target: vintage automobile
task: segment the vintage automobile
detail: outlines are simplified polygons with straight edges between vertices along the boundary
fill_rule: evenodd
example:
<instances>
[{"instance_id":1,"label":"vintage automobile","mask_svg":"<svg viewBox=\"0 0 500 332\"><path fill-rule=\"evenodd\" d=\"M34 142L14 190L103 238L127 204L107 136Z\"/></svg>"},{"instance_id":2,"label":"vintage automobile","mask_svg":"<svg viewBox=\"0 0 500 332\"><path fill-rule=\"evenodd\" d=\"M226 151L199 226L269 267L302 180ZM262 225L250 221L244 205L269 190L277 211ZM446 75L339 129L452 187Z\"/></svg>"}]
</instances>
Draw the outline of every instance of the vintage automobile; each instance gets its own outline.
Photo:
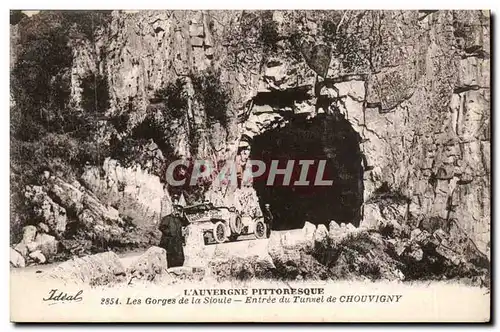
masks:
<instances>
[{"instance_id":1,"label":"vintage automobile","mask_svg":"<svg viewBox=\"0 0 500 332\"><path fill-rule=\"evenodd\" d=\"M263 218L259 218L255 220L249 217L241 216L239 212L235 209L231 207L216 207L210 201L189 206L183 207L183 215L187 222L187 224L196 223L203 229L203 236L206 244L214 243L223 243L227 241L235 241L241 235L254 234L255 238L260 239L266 238L267 228Z\"/></svg>"}]
</instances>

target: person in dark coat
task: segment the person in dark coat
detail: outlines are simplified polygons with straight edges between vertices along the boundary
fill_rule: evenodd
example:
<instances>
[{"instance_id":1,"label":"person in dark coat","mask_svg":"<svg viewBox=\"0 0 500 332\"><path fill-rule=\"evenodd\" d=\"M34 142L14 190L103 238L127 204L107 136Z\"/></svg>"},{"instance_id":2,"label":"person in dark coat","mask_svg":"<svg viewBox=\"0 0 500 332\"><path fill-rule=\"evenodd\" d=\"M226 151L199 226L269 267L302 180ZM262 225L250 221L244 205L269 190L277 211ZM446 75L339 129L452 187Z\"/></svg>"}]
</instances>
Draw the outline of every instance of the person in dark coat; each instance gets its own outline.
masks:
<instances>
[{"instance_id":1,"label":"person in dark coat","mask_svg":"<svg viewBox=\"0 0 500 332\"><path fill-rule=\"evenodd\" d=\"M174 205L174 209L173 213L162 218L160 224L159 229L162 233L162 237L159 245L166 250L168 267L182 266L184 262L184 258L183 245L184 241L182 232L182 228L184 224L181 211L182 211L182 206L178 205Z\"/></svg>"},{"instance_id":2,"label":"person in dark coat","mask_svg":"<svg viewBox=\"0 0 500 332\"><path fill-rule=\"evenodd\" d=\"M270 209L270 204L265 204L264 210L262 211L263 213L264 220L266 224L267 232L266 237L269 238L273 224L273 216Z\"/></svg>"}]
</instances>

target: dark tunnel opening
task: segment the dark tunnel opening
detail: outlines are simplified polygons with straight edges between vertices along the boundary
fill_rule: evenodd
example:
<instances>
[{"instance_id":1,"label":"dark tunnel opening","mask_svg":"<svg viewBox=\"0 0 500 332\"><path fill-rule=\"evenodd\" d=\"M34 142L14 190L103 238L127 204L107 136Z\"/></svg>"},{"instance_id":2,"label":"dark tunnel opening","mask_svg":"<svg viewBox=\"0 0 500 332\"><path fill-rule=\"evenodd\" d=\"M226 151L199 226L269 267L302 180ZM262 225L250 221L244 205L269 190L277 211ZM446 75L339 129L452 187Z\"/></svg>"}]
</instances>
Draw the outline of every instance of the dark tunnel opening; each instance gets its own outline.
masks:
<instances>
[{"instance_id":1,"label":"dark tunnel opening","mask_svg":"<svg viewBox=\"0 0 500 332\"><path fill-rule=\"evenodd\" d=\"M322 114L308 120L304 117L295 117L283 127L266 131L253 139L250 158L254 160L263 160L266 165L266 171L261 177L254 179L253 185L257 193L261 207L265 204L269 203L274 217L273 230L280 230L302 228L306 220L316 225L323 224L328 226L331 219L338 222L351 223L357 227L361 219L361 208L363 201L363 181L362 156L359 144L361 139L346 119L340 114L330 115ZM290 186L283 185L284 175L277 175L273 185L268 185L267 181L272 160L279 160L279 169L286 168L288 160L295 160ZM299 160L314 160L307 173L308 186L297 186L293 184L300 178L301 168ZM318 170L319 160L326 160L322 180L333 180L331 185L314 185Z\"/></svg>"}]
</instances>

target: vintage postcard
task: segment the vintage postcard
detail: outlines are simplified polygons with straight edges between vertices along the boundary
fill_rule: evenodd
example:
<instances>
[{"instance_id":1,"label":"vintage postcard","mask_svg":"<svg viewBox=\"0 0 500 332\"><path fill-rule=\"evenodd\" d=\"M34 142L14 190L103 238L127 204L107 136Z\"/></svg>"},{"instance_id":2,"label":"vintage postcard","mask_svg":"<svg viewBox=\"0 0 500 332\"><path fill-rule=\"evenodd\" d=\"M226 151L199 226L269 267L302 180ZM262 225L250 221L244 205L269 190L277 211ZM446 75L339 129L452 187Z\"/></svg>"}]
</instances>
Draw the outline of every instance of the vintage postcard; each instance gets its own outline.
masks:
<instances>
[{"instance_id":1,"label":"vintage postcard","mask_svg":"<svg viewBox=\"0 0 500 332\"><path fill-rule=\"evenodd\" d=\"M11 322L490 322L491 177L490 10L449 11L445 10L225 10L140 10L48 11L10 10L10 276Z\"/></svg>"}]
</instances>

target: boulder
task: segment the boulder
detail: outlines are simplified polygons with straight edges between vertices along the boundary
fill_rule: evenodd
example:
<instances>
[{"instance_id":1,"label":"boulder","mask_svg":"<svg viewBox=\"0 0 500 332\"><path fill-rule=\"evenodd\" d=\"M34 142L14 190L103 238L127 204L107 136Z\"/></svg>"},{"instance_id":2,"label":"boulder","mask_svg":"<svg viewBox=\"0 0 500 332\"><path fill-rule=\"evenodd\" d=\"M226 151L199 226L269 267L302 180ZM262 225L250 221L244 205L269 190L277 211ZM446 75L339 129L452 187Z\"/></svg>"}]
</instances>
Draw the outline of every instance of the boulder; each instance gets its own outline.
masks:
<instances>
[{"instance_id":1,"label":"boulder","mask_svg":"<svg viewBox=\"0 0 500 332\"><path fill-rule=\"evenodd\" d=\"M362 229L356 229L356 231L346 233L332 241L329 242L326 248L317 247L314 253L314 257L322 264L329 267L333 278L347 279L352 280L356 279L363 280L367 278L374 280L379 279L385 279L389 280L400 279L400 262L391 255L392 247L399 244L396 241L392 242L386 241L383 236L375 232Z\"/></svg>"},{"instance_id":2,"label":"boulder","mask_svg":"<svg viewBox=\"0 0 500 332\"><path fill-rule=\"evenodd\" d=\"M270 113L274 113L274 111L272 107L268 105L254 105L252 109L252 114Z\"/></svg>"},{"instance_id":3,"label":"boulder","mask_svg":"<svg viewBox=\"0 0 500 332\"><path fill-rule=\"evenodd\" d=\"M418 238L422 232L423 231L417 228L416 228L412 230L410 236L410 240L412 241L416 241L417 237Z\"/></svg>"},{"instance_id":4,"label":"boulder","mask_svg":"<svg viewBox=\"0 0 500 332\"><path fill-rule=\"evenodd\" d=\"M68 282L72 282L89 284L92 286L103 285L107 285L111 283L123 282L126 278L126 271L119 258L114 252L106 252L98 254L86 256L79 258L75 258L60 264L51 270L46 277L52 279L60 279Z\"/></svg>"},{"instance_id":5,"label":"boulder","mask_svg":"<svg viewBox=\"0 0 500 332\"><path fill-rule=\"evenodd\" d=\"M423 258L423 251L420 247L419 245L412 245L409 250L408 255L410 257L416 261L420 262Z\"/></svg>"},{"instance_id":6,"label":"boulder","mask_svg":"<svg viewBox=\"0 0 500 332\"><path fill-rule=\"evenodd\" d=\"M204 38L200 37L192 37L190 38L191 44L191 46L198 47L202 47L204 42Z\"/></svg>"},{"instance_id":7,"label":"boulder","mask_svg":"<svg viewBox=\"0 0 500 332\"><path fill-rule=\"evenodd\" d=\"M120 240L123 236L123 228L124 222L120 216L118 210L110 206L104 204L91 192L82 187L78 188L58 178L54 178L50 183L47 188L48 193L53 197L57 197L58 202L61 202L62 206L71 208L77 216L82 226L86 228L86 231L91 238L109 240L113 239Z\"/></svg>"},{"instance_id":8,"label":"boulder","mask_svg":"<svg viewBox=\"0 0 500 332\"><path fill-rule=\"evenodd\" d=\"M303 43L301 49L307 64L309 65L312 70L316 72L319 76L324 77L327 75L328 68L331 61L331 47L327 45L312 43Z\"/></svg>"},{"instance_id":9,"label":"boulder","mask_svg":"<svg viewBox=\"0 0 500 332\"><path fill-rule=\"evenodd\" d=\"M316 247L315 243L325 246L327 241L325 241L328 233L324 224L317 227L307 221L305 225L302 229L283 231L276 231L271 234L268 245L268 251L275 268L274 275L279 278L289 280L319 279L323 280L328 278L329 274L327 268L316 260L312 254Z\"/></svg>"},{"instance_id":10,"label":"boulder","mask_svg":"<svg viewBox=\"0 0 500 332\"><path fill-rule=\"evenodd\" d=\"M137 165L130 167L124 167L116 160L108 158L103 162L102 167L93 166L85 170L81 177L82 183L99 197L103 201L117 208L121 216L126 216L132 219L135 224L151 224L163 216L162 213L170 210L171 200L168 194L164 189L159 177L155 175L149 170ZM156 163L163 165L163 156L155 143L151 142L140 150L146 155L138 157L149 161L152 160L158 161L150 166L155 167ZM162 202L168 202L167 205L162 207Z\"/></svg>"},{"instance_id":11,"label":"boulder","mask_svg":"<svg viewBox=\"0 0 500 332\"><path fill-rule=\"evenodd\" d=\"M131 278L135 278L150 281L157 280L166 273L168 267L167 262L166 255L166 250L159 247L154 246L150 248L143 254L128 268L127 273Z\"/></svg>"},{"instance_id":12,"label":"boulder","mask_svg":"<svg viewBox=\"0 0 500 332\"><path fill-rule=\"evenodd\" d=\"M273 86L278 85L279 87L279 84L284 82L286 78L287 68L285 64L280 63L279 65L275 66L267 66L265 70L264 76L264 80L267 82L271 82L269 84Z\"/></svg>"},{"instance_id":13,"label":"boulder","mask_svg":"<svg viewBox=\"0 0 500 332\"><path fill-rule=\"evenodd\" d=\"M11 248L10 249L10 266L13 267L17 268L22 267L20 268L25 267L26 263L24 257L17 251Z\"/></svg>"},{"instance_id":14,"label":"boulder","mask_svg":"<svg viewBox=\"0 0 500 332\"><path fill-rule=\"evenodd\" d=\"M454 265L456 265L460 264L461 260L460 254L457 253L444 244L440 244L436 249L436 253L438 254L450 262Z\"/></svg>"},{"instance_id":15,"label":"boulder","mask_svg":"<svg viewBox=\"0 0 500 332\"><path fill-rule=\"evenodd\" d=\"M314 237L316 230L316 226L313 224L309 222L305 222L305 224L303 228L302 229L303 235L305 240L309 245L313 245L314 243Z\"/></svg>"},{"instance_id":16,"label":"boulder","mask_svg":"<svg viewBox=\"0 0 500 332\"><path fill-rule=\"evenodd\" d=\"M46 234L42 233L38 233L34 241L27 244L28 252L34 252L40 250L44 254L47 259L57 254L58 250L58 246L59 242L54 238L56 237Z\"/></svg>"},{"instance_id":17,"label":"boulder","mask_svg":"<svg viewBox=\"0 0 500 332\"><path fill-rule=\"evenodd\" d=\"M318 224L316 231L314 235L314 238L315 242L321 242L319 243L326 241L326 240L328 237L328 230L327 230L325 225L321 224L319 226Z\"/></svg>"},{"instance_id":18,"label":"boulder","mask_svg":"<svg viewBox=\"0 0 500 332\"><path fill-rule=\"evenodd\" d=\"M23 236L22 243L27 244L34 241L36 236L37 230L37 228L36 227L32 225L28 225L23 228Z\"/></svg>"},{"instance_id":19,"label":"boulder","mask_svg":"<svg viewBox=\"0 0 500 332\"><path fill-rule=\"evenodd\" d=\"M204 32L204 28L202 24L201 24L194 23L189 26L189 35L192 37L204 37L205 33Z\"/></svg>"},{"instance_id":20,"label":"boulder","mask_svg":"<svg viewBox=\"0 0 500 332\"><path fill-rule=\"evenodd\" d=\"M334 84L335 89L337 92L339 97L344 97L348 96L355 100L360 101L364 101L365 95L365 81L357 81L353 80L351 81L341 82Z\"/></svg>"},{"instance_id":21,"label":"boulder","mask_svg":"<svg viewBox=\"0 0 500 332\"><path fill-rule=\"evenodd\" d=\"M394 245L396 254L399 256L403 255L406 250L407 249L409 245L407 241L406 241L400 240L402 241L396 241L396 243Z\"/></svg>"},{"instance_id":22,"label":"boulder","mask_svg":"<svg viewBox=\"0 0 500 332\"><path fill-rule=\"evenodd\" d=\"M422 246L427 246L431 240L432 239L432 235L428 232L425 230L423 230L413 237L412 240Z\"/></svg>"},{"instance_id":23,"label":"boulder","mask_svg":"<svg viewBox=\"0 0 500 332\"><path fill-rule=\"evenodd\" d=\"M336 222L337 221L331 220L329 226L329 232L333 231L331 230L336 230L340 229L340 225Z\"/></svg>"},{"instance_id":24,"label":"boulder","mask_svg":"<svg viewBox=\"0 0 500 332\"><path fill-rule=\"evenodd\" d=\"M67 220L66 210L52 199L47 193L43 187L39 186L28 186L26 189L25 196L32 207L35 214L42 219L44 224L55 234L61 234L66 230Z\"/></svg>"},{"instance_id":25,"label":"boulder","mask_svg":"<svg viewBox=\"0 0 500 332\"><path fill-rule=\"evenodd\" d=\"M76 227L86 235L86 239L90 239L95 243L120 243L129 244L131 241L125 229L125 222L120 216L118 210L111 206L107 200L100 200L97 194L101 194L98 189L96 195L77 181L70 183L56 176L52 176L43 182L43 186L27 186L25 192L27 200L33 208L35 214L41 219L42 223L38 225L39 233L55 235L59 239L63 240L63 235L66 230L67 220L66 209L70 210L75 217ZM23 241L26 244L34 242L34 228L27 233ZM145 232L140 237L145 243L150 243L149 233ZM134 205L127 201L122 204L128 206L130 211L137 210ZM30 251L37 251L37 245L30 244ZM136 215L136 220L143 220L142 215ZM42 250L47 259L51 258ZM136 181L138 177L130 176ZM158 204L162 198L157 198ZM147 197L151 199L152 195Z\"/></svg>"},{"instance_id":26,"label":"boulder","mask_svg":"<svg viewBox=\"0 0 500 332\"><path fill-rule=\"evenodd\" d=\"M29 255L29 257L35 261L35 263L42 264L46 263L46 258L43 253L39 250L32 252Z\"/></svg>"},{"instance_id":27,"label":"boulder","mask_svg":"<svg viewBox=\"0 0 500 332\"><path fill-rule=\"evenodd\" d=\"M433 234L433 236L437 241L438 239L439 243L443 241L444 239L448 238L448 235L440 228L436 230L435 230Z\"/></svg>"},{"instance_id":28,"label":"boulder","mask_svg":"<svg viewBox=\"0 0 500 332\"><path fill-rule=\"evenodd\" d=\"M185 246L183 247L185 260L183 265L193 267L201 267L206 266L212 257L216 246L205 246L204 241L203 229L199 225L192 223L186 227L187 233L185 239Z\"/></svg>"},{"instance_id":29,"label":"boulder","mask_svg":"<svg viewBox=\"0 0 500 332\"><path fill-rule=\"evenodd\" d=\"M303 229L296 229L284 231L275 231L271 232L269 239L268 246L268 251L279 251L283 249L290 249L308 251L312 250L314 247L314 234L316 230L315 226L307 222Z\"/></svg>"},{"instance_id":30,"label":"boulder","mask_svg":"<svg viewBox=\"0 0 500 332\"><path fill-rule=\"evenodd\" d=\"M47 225L43 223L39 223L37 227L38 231L42 233L49 233L49 231L50 231L48 226Z\"/></svg>"},{"instance_id":31,"label":"boulder","mask_svg":"<svg viewBox=\"0 0 500 332\"><path fill-rule=\"evenodd\" d=\"M376 229L381 221L385 220L384 219L381 214L380 208L379 208L378 204L370 203L368 203L364 205L363 210L363 218L360 223L359 228L370 229Z\"/></svg>"},{"instance_id":32,"label":"boulder","mask_svg":"<svg viewBox=\"0 0 500 332\"><path fill-rule=\"evenodd\" d=\"M28 249L26 244L22 242L20 242L13 248L24 257L26 257L28 254Z\"/></svg>"}]
</instances>

